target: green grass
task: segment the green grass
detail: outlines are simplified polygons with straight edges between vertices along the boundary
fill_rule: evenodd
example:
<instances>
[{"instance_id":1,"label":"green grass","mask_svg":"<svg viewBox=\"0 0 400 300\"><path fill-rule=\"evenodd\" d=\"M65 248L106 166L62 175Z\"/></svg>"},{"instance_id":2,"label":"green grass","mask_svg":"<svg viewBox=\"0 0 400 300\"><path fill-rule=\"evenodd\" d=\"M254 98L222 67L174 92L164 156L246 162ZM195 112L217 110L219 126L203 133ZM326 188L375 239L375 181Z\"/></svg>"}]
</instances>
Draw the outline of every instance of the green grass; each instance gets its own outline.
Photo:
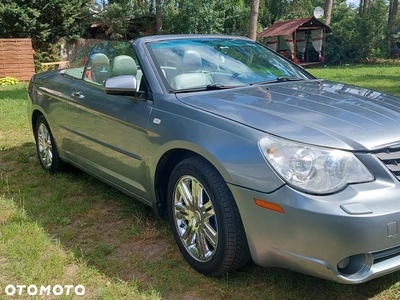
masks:
<instances>
[{"instance_id":1,"label":"green grass","mask_svg":"<svg viewBox=\"0 0 400 300\"><path fill-rule=\"evenodd\" d=\"M376 89L382 92L400 96L400 71L399 73L400 66L392 65L383 65L365 65L332 67L309 69L307 70L318 78L324 78L328 80L351 84L360 86L371 89Z\"/></svg>"},{"instance_id":2,"label":"green grass","mask_svg":"<svg viewBox=\"0 0 400 300\"><path fill-rule=\"evenodd\" d=\"M37 160L33 139L27 120L26 107L27 102L26 83L14 87L0 87L0 299L5 298L4 288L9 284L62 285L84 285L86 289L85 299L305 299L400 299L400 271L363 284L354 286L344 285L277 268L263 268L250 264L242 270L214 278L205 277L189 267L178 251L166 222L156 219L151 209L91 177L81 172L51 176L42 170ZM394 89L398 78L393 69L356 67L352 68L327 68L310 70L318 77L329 77L344 82L356 83L383 91ZM387 74L382 86L379 74ZM392 84L390 76L397 78ZM70 299L66 295L60 299Z\"/></svg>"}]
</instances>

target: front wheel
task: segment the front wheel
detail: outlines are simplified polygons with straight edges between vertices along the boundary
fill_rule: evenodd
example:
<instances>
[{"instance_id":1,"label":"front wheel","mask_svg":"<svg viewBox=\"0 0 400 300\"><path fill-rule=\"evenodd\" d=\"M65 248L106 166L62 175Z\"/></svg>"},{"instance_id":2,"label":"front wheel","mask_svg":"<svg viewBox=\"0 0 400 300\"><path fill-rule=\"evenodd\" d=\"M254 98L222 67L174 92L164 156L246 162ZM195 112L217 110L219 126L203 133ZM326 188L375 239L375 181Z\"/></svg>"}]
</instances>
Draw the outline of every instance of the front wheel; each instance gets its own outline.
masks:
<instances>
[{"instance_id":1,"label":"front wheel","mask_svg":"<svg viewBox=\"0 0 400 300\"><path fill-rule=\"evenodd\" d=\"M52 174L61 171L65 168L65 163L61 159L58 152L57 148L55 144L53 136L49 126L44 116L40 116L37 120L34 131L34 133L36 144L36 148L39 160L42 168Z\"/></svg>"},{"instance_id":2,"label":"front wheel","mask_svg":"<svg viewBox=\"0 0 400 300\"><path fill-rule=\"evenodd\" d=\"M230 190L217 170L204 159L197 157L192 157L184 160L176 166L170 178L168 190L168 213L174 237L181 252L190 265L203 274L215 276L237 269L249 261L250 255L246 237L239 212Z\"/></svg>"}]
</instances>

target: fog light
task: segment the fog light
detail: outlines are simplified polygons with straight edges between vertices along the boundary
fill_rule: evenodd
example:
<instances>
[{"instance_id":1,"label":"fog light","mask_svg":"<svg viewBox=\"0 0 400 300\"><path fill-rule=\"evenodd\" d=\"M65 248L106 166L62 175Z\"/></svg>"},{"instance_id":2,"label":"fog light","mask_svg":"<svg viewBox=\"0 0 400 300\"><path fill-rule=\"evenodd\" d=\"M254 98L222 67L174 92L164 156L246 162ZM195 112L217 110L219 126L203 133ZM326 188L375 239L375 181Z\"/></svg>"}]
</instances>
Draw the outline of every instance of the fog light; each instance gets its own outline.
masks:
<instances>
[{"instance_id":1,"label":"fog light","mask_svg":"<svg viewBox=\"0 0 400 300\"><path fill-rule=\"evenodd\" d=\"M362 274L368 271L372 265L373 263L373 259L371 255L369 254L358 254L341 259L337 264L337 268L340 274L344 275L345 276L350 276L356 274Z\"/></svg>"},{"instance_id":2,"label":"fog light","mask_svg":"<svg viewBox=\"0 0 400 300\"><path fill-rule=\"evenodd\" d=\"M339 270L342 269L346 268L348 265L350 261L350 257L347 257L343 259L338 262L337 266Z\"/></svg>"}]
</instances>

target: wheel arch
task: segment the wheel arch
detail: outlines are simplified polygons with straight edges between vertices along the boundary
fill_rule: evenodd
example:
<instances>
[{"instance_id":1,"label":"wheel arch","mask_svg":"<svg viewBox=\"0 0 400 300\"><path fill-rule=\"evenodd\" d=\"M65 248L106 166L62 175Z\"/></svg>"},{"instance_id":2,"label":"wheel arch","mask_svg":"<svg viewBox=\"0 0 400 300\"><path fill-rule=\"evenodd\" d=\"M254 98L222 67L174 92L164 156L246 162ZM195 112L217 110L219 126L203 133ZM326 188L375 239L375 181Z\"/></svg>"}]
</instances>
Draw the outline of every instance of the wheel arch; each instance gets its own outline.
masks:
<instances>
[{"instance_id":1,"label":"wheel arch","mask_svg":"<svg viewBox=\"0 0 400 300\"><path fill-rule=\"evenodd\" d=\"M40 110L36 109L32 112L31 119L31 126L32 132L33 132L37 121L40 116L44 116L44 115Z\"/></svg>"},{"instance_id":2,"label":"wheel arch","mask_svg":"<svg viewBox=\"0 0 400 300\"><path fill-rule=\"evenodd\" d=\"M212 165L221 175L226 181L229 175L224 166L214 157L210 155L210 159L207 158L207 156L202 154L198 151L193 150L185 148L174 148L165 152L158 161L155 171L154 176L154 185L156 200L156 212L162 219L167 219L167 195L169 180L171 176L173 170L177 164L187 158L195 156L199 157L203 159Z\"/></svg>"}]
</instances>

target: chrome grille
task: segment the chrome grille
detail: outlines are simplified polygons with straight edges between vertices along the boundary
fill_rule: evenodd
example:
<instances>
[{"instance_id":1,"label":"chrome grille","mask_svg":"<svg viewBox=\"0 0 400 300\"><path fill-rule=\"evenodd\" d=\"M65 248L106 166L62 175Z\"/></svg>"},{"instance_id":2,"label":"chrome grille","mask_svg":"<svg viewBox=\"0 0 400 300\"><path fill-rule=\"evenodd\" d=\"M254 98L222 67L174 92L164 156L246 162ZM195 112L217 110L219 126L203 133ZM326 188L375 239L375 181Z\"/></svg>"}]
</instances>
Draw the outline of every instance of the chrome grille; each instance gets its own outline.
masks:
<instances>
[{"instance_id":1,"label":"chrome grille","mask_svg":"<svg viewBox=\"0 0 400 300\"><path fill-rule=\"evenodd\" d=\"M382 150L373 153L386 165L386 167L398 178L396 179L400 180L400 149L388 149L390 148Z\"/></svg>"}]
</instances>

